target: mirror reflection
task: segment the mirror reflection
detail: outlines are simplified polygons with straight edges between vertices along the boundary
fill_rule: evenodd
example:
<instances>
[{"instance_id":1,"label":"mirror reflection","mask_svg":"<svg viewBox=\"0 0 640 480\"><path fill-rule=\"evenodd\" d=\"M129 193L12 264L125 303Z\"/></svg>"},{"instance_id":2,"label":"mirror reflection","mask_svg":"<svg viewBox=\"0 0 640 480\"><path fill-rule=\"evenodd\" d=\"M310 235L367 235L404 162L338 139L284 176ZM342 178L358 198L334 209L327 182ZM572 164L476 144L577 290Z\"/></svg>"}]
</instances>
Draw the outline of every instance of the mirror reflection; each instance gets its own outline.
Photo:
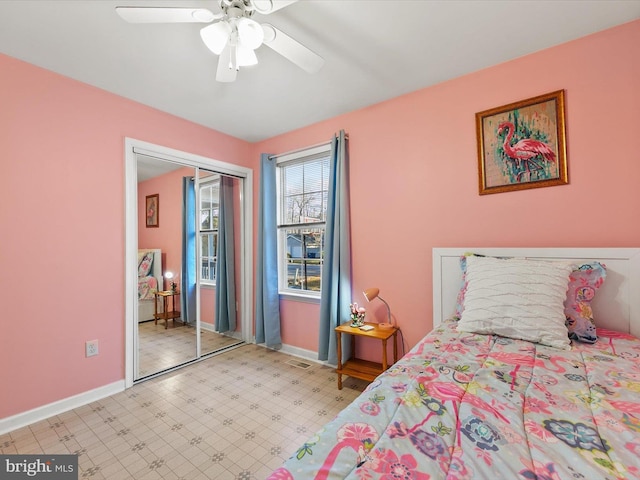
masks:
<instances>
[{"instance_id":1,"label":"mirror reflection","mask_svg":"<svg viewBox=\"0 0 640 480\"><path fill-rule=\"evenodd\" d=\"M182 365L200 357L242 343L238 308L240 277L239 253L241 242L241 179L195 168L138 154L138 329L136 343L136 380Z\"/></svg>"},{"instance_id":2,"label":"mirror reflection","mask_svg":"<svg viewBox=\"0 0 640 480\"><path fill-rule=\"evenodd\" d=\"M238 320L239 278L240 220L240 179L199 169L199 216L197 221L200 239L199 261L201 312L200 333L202 354L218 351L241 342L241 329Z\"/></svg>"},{"instance_id":3,"label":"mirror reflection","mask_svg":"<svg viewBox=\"0 0 640 480\"><path fill-rule=\"evenodd\" d=\"M183 286L185 275L183 231L185 220L183 205L185 195L184 178L193 180L195 169L149 157L138 155L138 326L137 379L157 373L192 360L197 357L196 332L195 298L185 298ZM190 300L193 305L193 309L188 309ZM192 261L187 263L195 264L195 256Z\"/></svg>"}]
</instances>

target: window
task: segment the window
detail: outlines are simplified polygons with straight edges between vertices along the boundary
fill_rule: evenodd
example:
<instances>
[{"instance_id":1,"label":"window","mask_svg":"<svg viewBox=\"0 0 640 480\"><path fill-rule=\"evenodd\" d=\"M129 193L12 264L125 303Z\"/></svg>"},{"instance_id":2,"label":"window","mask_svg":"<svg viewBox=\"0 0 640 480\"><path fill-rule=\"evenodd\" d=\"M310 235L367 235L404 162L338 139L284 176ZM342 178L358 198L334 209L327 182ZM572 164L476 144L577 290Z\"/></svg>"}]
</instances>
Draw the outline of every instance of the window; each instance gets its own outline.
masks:
<instances>
[{"instance_id":1,"label":"window","mask_svg":"<svg viewBox=\"0 0 640 480\"><path fill-rule=\"evenodd\" d=\"M278 159L278 196L279 288L280 292L315 297L319 297L321 290L321 279L324 256L324 243L330 162L330 145L311 149Z\"/></svg>"},{"instance_id":2,"label":"window","mask_svg":"<svg viewBox=\"0 0 640 480\"><path fill-rule=\"evenodd\" d=\"M216 274L217 247L219 212L219 178L215 177L212 181L208 179L200 184L200 208L199 233L201 242L200 261L201 266L200 273L200 278L203 284L215 285Z\"/></svg>"}]
</instances>

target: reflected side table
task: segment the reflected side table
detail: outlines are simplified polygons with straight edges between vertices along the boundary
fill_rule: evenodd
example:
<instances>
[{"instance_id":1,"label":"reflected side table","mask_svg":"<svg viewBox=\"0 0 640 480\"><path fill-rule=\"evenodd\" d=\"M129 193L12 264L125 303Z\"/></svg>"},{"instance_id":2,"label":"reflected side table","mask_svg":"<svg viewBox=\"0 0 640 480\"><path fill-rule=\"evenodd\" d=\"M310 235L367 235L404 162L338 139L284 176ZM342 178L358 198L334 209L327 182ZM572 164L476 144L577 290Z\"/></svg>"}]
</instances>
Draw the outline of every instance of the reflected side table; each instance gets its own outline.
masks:
<instances>
[{"instance_id":1,"label":"reflected side table","mask_svg":"<svg viewBox=\"0 0 640 480\"><path fill-rule=\"evenodd\" d=\"M175 297L180 295L179 291L167 290L169 291L157 291L154 293L155 297L154 310L154 317L156 326L159 319L165 321L165 329L168 329L168 320L174 320L174 326L175 324L175 319L181 317L181 312L176 310L175 305ZM161 297L163 304L162 312L158 312L158 302ZM171 298L171 310L168 309L169 298Z\"/></svg>"}]
</instances>

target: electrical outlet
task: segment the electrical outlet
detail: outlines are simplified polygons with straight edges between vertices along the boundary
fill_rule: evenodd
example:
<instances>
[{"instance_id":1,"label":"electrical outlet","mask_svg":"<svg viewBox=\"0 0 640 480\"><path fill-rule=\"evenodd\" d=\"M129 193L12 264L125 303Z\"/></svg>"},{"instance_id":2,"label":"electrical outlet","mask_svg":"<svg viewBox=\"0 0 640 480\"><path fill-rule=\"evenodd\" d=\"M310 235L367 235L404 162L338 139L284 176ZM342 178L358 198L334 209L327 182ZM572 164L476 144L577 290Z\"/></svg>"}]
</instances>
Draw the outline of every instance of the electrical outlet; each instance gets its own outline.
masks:
<instances>
[{"instance_id":1,"label":"electrical outlet","mask_svg":"<svg viewBox=\"0 0 640 480\"><path fill-rule=\"evenodd\" d=\"M98 340L92 340L90 341L86 341L85 346L86 353L86 357L90 357L93 356L98 355L99 352L98 347Z\"/></svg>"}]
</instances>

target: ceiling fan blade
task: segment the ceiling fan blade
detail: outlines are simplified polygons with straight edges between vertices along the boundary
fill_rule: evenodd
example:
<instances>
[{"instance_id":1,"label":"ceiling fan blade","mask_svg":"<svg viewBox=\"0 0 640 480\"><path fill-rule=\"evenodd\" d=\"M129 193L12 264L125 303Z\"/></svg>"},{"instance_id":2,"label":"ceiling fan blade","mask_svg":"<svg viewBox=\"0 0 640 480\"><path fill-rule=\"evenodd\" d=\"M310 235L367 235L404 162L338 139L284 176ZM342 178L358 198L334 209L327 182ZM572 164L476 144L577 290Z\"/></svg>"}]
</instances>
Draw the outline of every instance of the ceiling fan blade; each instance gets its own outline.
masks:
<instances>
[{"instance_id":1,"label":"ceiling fan blade","mask_svg":"<svg viewBox=\"0 0 640 480\"><path fill-rule=\"evenodd\" d=\"M120 17L126 21L132 23L208 23L223 16L222 12L218 13L214 13L209 10L200 8L173 8L151 7L128 7L120 6L115 8Z\"/></svg>"},{"instance_id":2,"label":"ceiling fan blade","mask_svg":"<svg viewBox=\"0 0 640 480\"><path fill-rule=\"evenodd\" d=\"M270 24L262 24L264 35L264 44L286 58L290 61L309 73L316 73L321 69L324 63L324 59L285 33Z\"/></svg>"},{"instance_id":3,"label":"ceiling fan blade","mask_svg":"<svg viewBox=\"0 0 640 480\"><path fill-rule=\"evenodd\" d=\"M289 5L297 2L299 0L253 0L252 2L253 6L258 13L263 14L269 14L281 9Z\"/></svg>"},{"instance_id":4,"label":"ceiling fan blade","mask_svg":"<svg viewBox=\"0 0 640 480\"><path fill-rule=\"evenodd\" d=\"M231 60L231 49L228 44L222 51L219 57L216 76L216 80L219 82L235 82L237 74L237 69L233 67Z\"/></svg>"}]
</instances>

